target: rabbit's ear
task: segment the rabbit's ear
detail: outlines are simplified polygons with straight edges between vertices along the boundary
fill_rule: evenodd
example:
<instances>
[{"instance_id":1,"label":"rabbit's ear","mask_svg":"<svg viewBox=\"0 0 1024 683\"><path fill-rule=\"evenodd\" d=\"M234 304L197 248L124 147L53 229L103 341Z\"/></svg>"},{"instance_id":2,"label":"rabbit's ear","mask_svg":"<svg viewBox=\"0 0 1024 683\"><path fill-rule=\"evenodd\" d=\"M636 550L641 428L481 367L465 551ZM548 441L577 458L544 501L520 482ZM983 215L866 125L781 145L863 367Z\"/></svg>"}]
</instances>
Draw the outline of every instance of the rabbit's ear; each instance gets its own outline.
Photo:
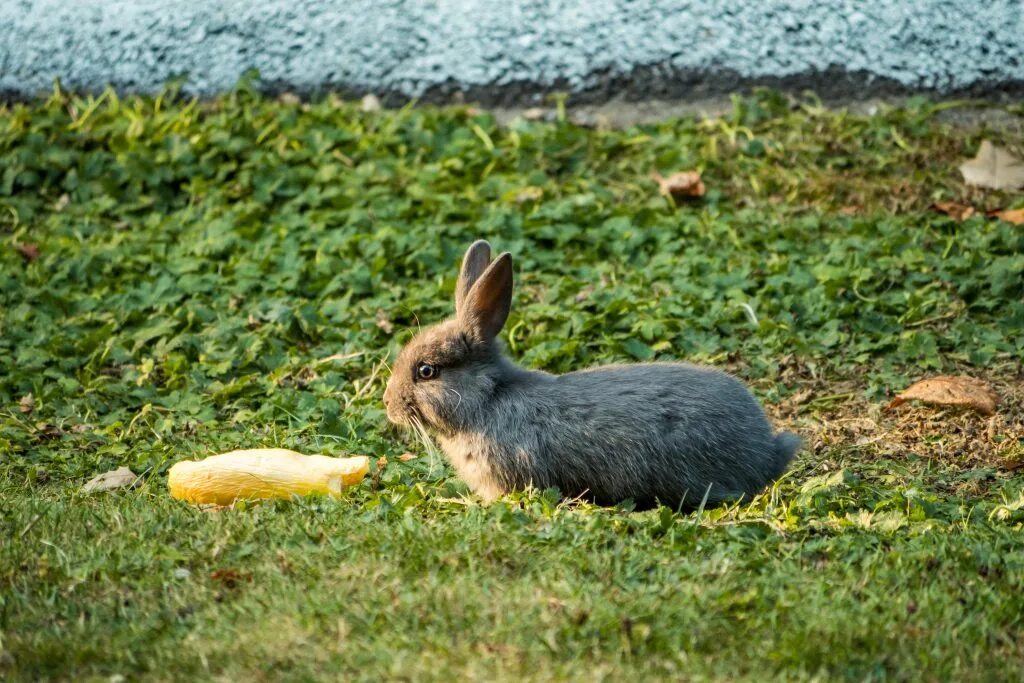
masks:
<instances>
[{"instance_id":1,"label":"rabbit's ear","mask_svg":"<svg viewBox=\"0 0 1024 683\"><path fill-rule=\"evenodd\" d=\"M489 341L496 337L505 323L510 312L513 283L513 274L511 254L505 252L489 265L470 290L458 312L458 319L478 340Z\"/></svg>"},{"instance_id":2,"label":"rabbit's ear","mask_svg":"<svg viewBox=\"0 0 1024 683\"><path fill-rule=\"evenodd\" d=\"M456 285L455 296L456 313L460 314L467 296L473 286L488 267L491 252L490 245L484 240L477 240L468 249L463 259L460 274Z\"/></svg>"}]
</instances>

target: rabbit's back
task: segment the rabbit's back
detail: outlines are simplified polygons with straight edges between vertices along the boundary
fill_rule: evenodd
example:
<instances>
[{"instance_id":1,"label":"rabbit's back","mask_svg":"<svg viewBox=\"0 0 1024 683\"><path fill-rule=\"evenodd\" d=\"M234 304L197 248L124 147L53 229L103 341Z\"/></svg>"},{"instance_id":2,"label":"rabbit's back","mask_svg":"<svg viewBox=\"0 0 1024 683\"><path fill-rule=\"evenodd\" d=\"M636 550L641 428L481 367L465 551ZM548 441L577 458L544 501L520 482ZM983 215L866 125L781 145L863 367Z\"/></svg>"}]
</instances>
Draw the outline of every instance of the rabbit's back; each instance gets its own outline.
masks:
<instances>
[{"instance_id":1,"label":"rabbit's back","mask_svg":"<svg viewBox=\"0 0 1024 683\"><path fill-rule=\"evenodd\" d=\"M483 457L495 488L509 491L531 485L542 488L555 486L568 496L584 494L600 503L614 503L630 497L644 507L657 501L674 506L696 507L707 494L708 504L755 493L781 474L797 445L795 437L776 437L755 398L738 380L722 372L681 363L656 363L598 368L557 376L522 371L512 374L498 390L474 439L474 450Z\"/></svg>"}]
</instances>

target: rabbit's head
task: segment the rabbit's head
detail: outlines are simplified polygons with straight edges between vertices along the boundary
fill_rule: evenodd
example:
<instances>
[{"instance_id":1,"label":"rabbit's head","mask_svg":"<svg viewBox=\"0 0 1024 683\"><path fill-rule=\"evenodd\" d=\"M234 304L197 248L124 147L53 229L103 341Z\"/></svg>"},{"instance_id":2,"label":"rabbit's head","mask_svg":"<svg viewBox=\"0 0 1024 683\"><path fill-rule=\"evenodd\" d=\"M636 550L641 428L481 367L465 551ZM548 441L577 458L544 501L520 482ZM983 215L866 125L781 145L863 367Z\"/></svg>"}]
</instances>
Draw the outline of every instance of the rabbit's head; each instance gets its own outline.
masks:
<instances>
[{"instance_id":1,"label":"rabbit's head","mask_svg":"<svg viewBox=\"0 0 1024 683\"><path fill-rule=\"evenodd\" d=\"M402 349L395 363L384 396L388 418L397 425L428 427L443 433L453 433L468 426L481 412L505 373L505 364L497 337L510 312L513 283L511 255L505 252L491 263L489 243L480 240L471 245L465 255L455 291L455 317L423 330Z\"/></svg>"}]
</instances>

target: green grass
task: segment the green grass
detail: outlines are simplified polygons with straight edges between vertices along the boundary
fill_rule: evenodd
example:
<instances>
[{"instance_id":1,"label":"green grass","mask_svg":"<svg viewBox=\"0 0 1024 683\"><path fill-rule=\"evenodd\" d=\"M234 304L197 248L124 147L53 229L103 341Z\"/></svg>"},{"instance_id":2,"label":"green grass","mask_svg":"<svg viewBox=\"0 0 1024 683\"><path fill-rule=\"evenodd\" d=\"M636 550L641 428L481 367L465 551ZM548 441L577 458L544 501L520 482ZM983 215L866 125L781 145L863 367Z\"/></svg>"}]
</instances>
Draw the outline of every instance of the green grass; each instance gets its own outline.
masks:
<instances>
[{"instance_id":1,"label":"green grass","mask_svg":"<svg viewBox=\"0 0 1024 683\"><path fill-rule=\"evenodd\" d=\"M1018 680L1024 659L1024 473L1024 278L1024 228L984 217L984 210L1020 205L1020 196L965 188L954 168L988 136L1021 154L1024 138L942 124L927 101L864 118L765 93L737 101L733 115L713 121L683 119L616 132L520 121L505 129L475 110L418 108L370 114L334 99L309 104L263 99L245 84L216 102L67 96L0 109L0 572L0 677L14 679L424 679ZM802 432L808 444L784 480L753 502L689 515L560 503L552 492L528 492L483 508L422 443L387 426L380 401L390 356L417 328L449 314L458 257L477 236L516 256L517 292L505 339L519 362L557 372L610 361L684 358L725 367L746 380L782 425ZM176 461L236 448L279 445L307 452L388 456L390 463L338 500L316 498L205 511L169 499L165 471ZM1005 397L993 418L917 406L883 411L887 398L922 376L963 372L989 379ZM658 194L649 172L702 171L708 196L677 206ZM144 475L138 490L85 497L77 491L86 478L123 464ZM961 224L928 208L937 199L971 203L979 212Z\"/></svg>"}]
</instances>

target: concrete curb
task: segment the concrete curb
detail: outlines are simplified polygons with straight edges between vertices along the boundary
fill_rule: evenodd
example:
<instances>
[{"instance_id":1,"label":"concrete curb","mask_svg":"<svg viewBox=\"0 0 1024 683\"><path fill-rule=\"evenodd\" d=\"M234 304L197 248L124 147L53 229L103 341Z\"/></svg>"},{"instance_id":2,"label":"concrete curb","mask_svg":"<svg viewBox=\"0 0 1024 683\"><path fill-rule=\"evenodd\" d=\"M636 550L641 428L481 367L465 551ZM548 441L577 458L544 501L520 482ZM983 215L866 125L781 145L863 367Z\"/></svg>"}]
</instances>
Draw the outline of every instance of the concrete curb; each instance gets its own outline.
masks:
<instances>
[{"instance_id":1,"label":"concrete curb","mask_svg":"<svg viewBox=\"0 0 1024 683\"><path fill-rule=\"evenodd\" d=\"M688 99L738 90L758 83L790 89L812 89L825 96L850 98L916 92L994 96L1024 94L1024 8L1019 0L989 0L973 3L951 0L766 0L743 7L733 2L685 0L525 0L499 3L476 0L223 0L211 4L182 0L9 0L0 4L0 92L21 98L48 91L57 76L69 90L97 91L109 84L124 92L154 92L171 78L187 74L186 92L207 95L230 89L245 71L258 68L267 90L288 90L305 95L334 90L353 95L374 91L392 103L413 98L439 101L461 96L488 104L529 104L553 89L569 92L578 103L614 99Z\"/></svg>"}]
</instances>

